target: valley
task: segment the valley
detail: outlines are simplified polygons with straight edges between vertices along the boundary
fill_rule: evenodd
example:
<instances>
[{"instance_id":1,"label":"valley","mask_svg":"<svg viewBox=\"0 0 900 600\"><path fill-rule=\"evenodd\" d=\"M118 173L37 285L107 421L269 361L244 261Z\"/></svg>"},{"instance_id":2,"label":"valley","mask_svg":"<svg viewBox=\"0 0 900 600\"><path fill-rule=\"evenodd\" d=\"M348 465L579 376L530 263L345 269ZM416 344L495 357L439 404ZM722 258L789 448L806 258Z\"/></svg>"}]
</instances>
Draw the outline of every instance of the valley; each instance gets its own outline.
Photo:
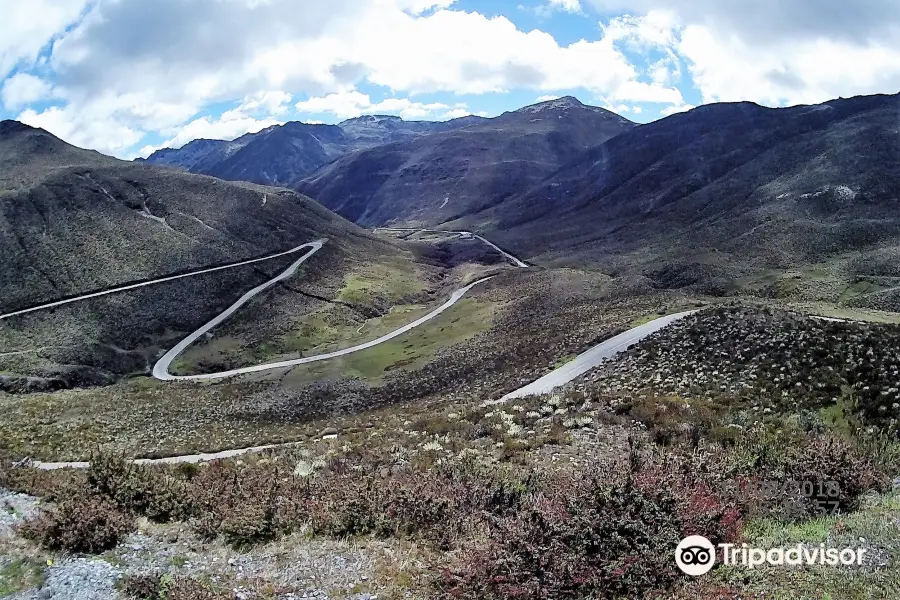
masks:
<instances>
[{"instance_id":1,"label":"valley","mask_svg":"<svg viewBox=\"0 0 900 600\"><path fill-rule=\"evenodd\" d=\"M773 110L748 103L716 103L641 125L565 96L488 118L466 117L436 123L373 115L330 125L286 123L229 141L203 139L129 163L71 146L47 132L10 121L0 123L0 438L0 501L16 507L0 520L0 585L34 588L31 574L71 573L84 553L94 568L116 573L115 593L137 598L226 598L293 599L312 590L324 598L507 598L670 597L761 598L780 588L784 597L887 598L900 586L900 398L896 255L900 237L896 215L899 97L881 95ZM860 544L872 558L853 570L763 568L753 575L722 565L700 580L683 576L670 558L679 538L698 531L718 543ZM802 486L836 484L832 513ZM325 575L311 575L322 561L340 564Z\"/></svg>"}]
</instances>

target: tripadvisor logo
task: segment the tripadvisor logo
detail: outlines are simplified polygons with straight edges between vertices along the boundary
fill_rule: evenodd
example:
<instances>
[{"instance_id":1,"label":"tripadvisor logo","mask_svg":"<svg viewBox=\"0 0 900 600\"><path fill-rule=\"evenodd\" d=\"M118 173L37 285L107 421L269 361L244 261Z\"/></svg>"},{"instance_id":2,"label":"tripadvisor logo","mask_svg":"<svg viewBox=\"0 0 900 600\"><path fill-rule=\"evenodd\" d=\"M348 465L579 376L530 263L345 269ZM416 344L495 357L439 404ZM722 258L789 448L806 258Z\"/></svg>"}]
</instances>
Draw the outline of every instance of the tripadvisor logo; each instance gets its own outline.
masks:
<instances>
[{"instance_id":1,"label":"tripadvisor logo","mask_svg":"<svg viewBox=\"0 0 900 600\"><path fill-rule=\"evenodd\" d=\"M692 576L700 576L710 571L714 565L717 557L716 548L721 550L720 557L723 564L743 566L752 569L764 565L817 565L838 566L861 565L866 548L846 548L842 549L826 548L824 544L813 546L801 544L787 548L762 549L750 547L746 544L739 545L722 543L715 547L706 537L694 535L685 538L678 545L675 552L675 562L682 572Z\"/></svg>"},{"instance_id":2,"label":"tripadvisor logo","mask_svg":"<svg viewBox=\"0 0 900 600\"><path fill-rule=\"evenodd\" d=\"M715 562L715 546L706 538L702 536L695 535L684 538L678 545L675 554L676 563L681 570L685 573L692 576L699 576L704 574L711 570Z\"/></svg>"}]
</instances>

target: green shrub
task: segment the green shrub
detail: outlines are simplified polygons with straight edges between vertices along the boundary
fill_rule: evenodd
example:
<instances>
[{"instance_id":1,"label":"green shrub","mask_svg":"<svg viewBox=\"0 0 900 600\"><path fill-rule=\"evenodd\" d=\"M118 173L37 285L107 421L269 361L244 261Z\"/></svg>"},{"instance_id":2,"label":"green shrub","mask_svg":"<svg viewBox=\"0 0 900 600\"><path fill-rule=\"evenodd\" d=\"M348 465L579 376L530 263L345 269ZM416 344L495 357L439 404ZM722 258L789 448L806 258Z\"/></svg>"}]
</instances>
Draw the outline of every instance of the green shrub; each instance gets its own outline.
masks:
<instances>
[{"instance_id":1,"label":"green shrub","mask_svg":"<svg viewBox=\"0 0 900 600\"><path fill-rule=\"evenodd\" d=\"M837 503L829 505L843 512L850 512L858 507L860 497L869 490L883 490L887 484L887 478L872 463L869 458L861 455L847 442L833 437L817 437L812 439L787 463L785 471L789 480L800 483L805 489L800 493L808 514L817 514L826 503ZM827 493L830 484L835 494Z\"/></svg>"},{"instance_id":2,"label":"green shrub","mask_svg":"<svg viewBox=\"0 0 900 600\"><path fill-rule=\"evenodd\" d=\"M122 512L114 503L101 496L83 494L58 501L55 507L43 512L23 525L21 531L24 536L37 542L49 549L81 553L98 553L113 548L123 536L134 529L134 517Z\"/></svg>"}]
</instances>

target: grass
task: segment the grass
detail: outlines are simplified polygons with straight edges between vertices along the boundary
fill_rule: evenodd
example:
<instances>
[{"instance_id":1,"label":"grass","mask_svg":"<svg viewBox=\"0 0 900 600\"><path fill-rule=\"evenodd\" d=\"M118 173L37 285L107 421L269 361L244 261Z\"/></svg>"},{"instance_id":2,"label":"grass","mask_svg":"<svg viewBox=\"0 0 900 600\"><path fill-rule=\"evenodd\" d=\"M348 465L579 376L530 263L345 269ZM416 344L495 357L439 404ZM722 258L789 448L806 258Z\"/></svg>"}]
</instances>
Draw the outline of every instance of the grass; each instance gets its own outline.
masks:
<instances>
[{"instance_id":1,"label":"grass","mask_svg":"<svg viewBox=\"0 0 900 600\"><path fill-rule=\"evenodd\" d=\"M552 369L557 369L572 361L577 355L571 354L567 355L562 357L553 364Z\"/></svg>"},{"instance_id":2,"label":"grass","mask_svg":"<svg viewBox=\"0 0 900 600\"><path fill-rule=\"evenodd\" d=\"M5 564L0 561L0 597L11 596L20 592L42 586L46 578L46 564L34 558L16 558Z\"/></svg>"},{"instance_id":3,"label":"grass","mask_svg":"<svg viewBox=\"0 0 900 600\"><path fill-rule=\"evenodd\" d=\"M99 445L141 456L181 454L304 439L326 426L319 421L305 419L261 422L257 419L235 418L260 390L255 383L235 384L227 382L192 384L172 384L141 377L128 379L110 387L63 391L52 394L11 395L0 393L0 409L6 418L0 420L0 454L46 460L80 460ZM287 389L294 395L307 383L329 378L362 377L377 385L386 374L400 370L408 371L427 363L438 351L468 339L491 327L498 304L472 298L465 298L428 323L380 346L336 359L295 367L277 389ZM401 311L390 318L408 318Z\"/></svg>"},{"instance_id":4,"label":"grass","mask_svg":"<svg viewBox=\"0 0 900 600\"><path fill-rule=\"evenodd\" d=\"M378 380L391 370L399 368L414 368L422 365L438 350L466 340L483 331L490 329L497 308L496 304L468 298L464 298L440 315L403 335L372 348L330 360L296 367L286 379L286 383L295 383L336 376L355 377L371 380ZM409 322L425 309L411 308L412 315L403 310L389 317L395 322L380 322L381 328L389 330L395 328L398 321ZM377 337L373 331L369 337Z\"/></svg>"},{"instance_id":5,"label":"grass","mask_svg":"<svg viewBox=\"0 0 900 600\"><path fill-rule=\"evenodd\" d=\"M343 286L337 296L337 300L357 305L369 306L373 304L373 300L379 297L386 298L390 301L398 301L410 295L424 291L426 287L423 282L421 275L412 264L372 264L366 266L361 270L345 277Z\"/></svg>"},{"instance_id":6,"label":"grass","mask_svg":"<svg viewBox=\"0 0 900 600\"><path fill-rule=\"evenodd\" d=\"M307 354L335 350L374 339L426 313L426 307L405 300L425 293L428 287L427 279L414 262L402 263L376 263L361 265L344 277L341 286L334 295L334 303L314 301L312 310L307 306L288 310L280 317L287 325L273 329L225 323L207 339L199 340L173 362L173 373L187 374L253 365L272 360L286 360ZM362 321L361 315L381 311L386 314ZM277 307L280 301L277 297L273 302Z\"/></svg>"},{"instance_id":7,"label":"grass","mask_svg":"<svg viewBox=\"0 0 900 600\"><path fill-rule=\"evenodd\" d=\"M749 546L765 548L786 547L802 543L842 548L864 546L885 551L892 567L878 569L863 569L821 566L799 568L767 567L751 571L743 568L723 567L715 570L712 575L723 584L740 585L742 590L764 593L764 597L785 600L796 598L813 598L851 600L875 598L894 599L900 589L900 571L896 566L900 553L900 543L894 523L900 516L900 492L894 492L873 496L856 512L848 515L815 518L796 524L785 524L770 520L754 520L747 524L743 533Z\"/></svg>"}]
</instances>

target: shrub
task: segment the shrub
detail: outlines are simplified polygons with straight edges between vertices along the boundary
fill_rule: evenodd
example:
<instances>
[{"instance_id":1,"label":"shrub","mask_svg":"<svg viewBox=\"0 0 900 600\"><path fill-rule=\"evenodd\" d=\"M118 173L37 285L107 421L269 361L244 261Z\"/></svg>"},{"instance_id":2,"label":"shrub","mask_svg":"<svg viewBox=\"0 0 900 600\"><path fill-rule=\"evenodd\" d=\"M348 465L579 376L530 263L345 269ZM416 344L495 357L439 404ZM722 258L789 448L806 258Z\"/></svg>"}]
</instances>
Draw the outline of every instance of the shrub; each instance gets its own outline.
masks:
<instances>
[{"instance_id":1,"label":"shrub","mask_svg":"<svg viewBox=\"0 0 900 600\"><path fill-rule=\"evenodd\" d=\"M609 484L597 478L582 484L570 479L548 487L546 491L530 496L516 513L488 520L485 525L485 541L461 552L456 564L441 573L435 582L443 596L457 598L522 598L533 599L631 596L667 586L676 578L671 552L682 536L675 502L664 494L646 492L627 483Z\"/></svg>"},{"instance_id":2,"label":"shrub","mask_svg":"<svg viewBox=\"0 0 900 600\"><path fill-rule=\"evenodd\" d=\"M114 504L105 497L94 495L82 494L66 499L60 500L55 507L26 522L21 529L24 536L34 540L49 549L83 553L99 553L114 547L121 537L133 530L134 520L131 516L124 513Z\"/></svg>"},{"instance_id":3,"label":"shrub","mask_svg":"<svg viewBox=\"0 0 900 600\"><path fill-rule=\"evenodd\" d=\"M663 454L657 450L642 458L633 475L635 486L650 494L657 490L665 490L676 506L676 510L684 535L703 535L715 543L736 541L742 533L743 517L737 488L723 478L714 456L701 452L680 452L676 449L672 449Z\"/></svg>"},{"instance_id":4,"label":"shrub","mask_svg":"<svg viewBox=\"0 0 900 600\"><path fill-rule=\"evenodd\" d=\"M123 591L127 596L140 600L230 600L235 596L226 592L216 592L197 580L179 576L173 577L167 574L152 573L154 574L128 574L123 583Z\"/></svg>"},{"instance_id":5,"label":"shrub","mask_svg":"<svg viewBox=\"0 0 900 600\"><path fill-rule=\"evenodd\" d=\"M211 539L221 534L233 545L242 546L270 539L277 535L288 532L298 525L306 521L308 512L309 483L282 472L277 466L270 464L249 466L226 462L210 464L196 474L189 483L191 524L201 536Z\"/></svg>"},{"instance_id":6,"label":"shrub","mask_svg":"<svg viewBox=\"0 0 900 600\"><path fill-rule=\"evenodd\" d=\"M842 440L832 437L818 437L811 439L793 459L786 465L786 474L791 481L798 482L806 488L801 494L808 514L816 514L828 502L837 503L836 508L843 512L853 511L858 507L860 497L869 490L885 488L887 483L886 476L874 467L870 459L861 455L850 445ZM836 494L828 494L829 483Z\"/></svg>"},{"instance_id":7,"label":"shrub","mask_svg":"<svg viewBox=\"0 0 900 600\"><path fill-rule=\"evenodd\" d=\"M150 520L163 523L186 517L189 511L189 496L186 481L154 470L146 466L135 464L121 455L104 452L94 452L91 456L90 465L87 471L86 484L91 493L104 496L125 511L146 516Z\"/></svg>"}]
</instances>

